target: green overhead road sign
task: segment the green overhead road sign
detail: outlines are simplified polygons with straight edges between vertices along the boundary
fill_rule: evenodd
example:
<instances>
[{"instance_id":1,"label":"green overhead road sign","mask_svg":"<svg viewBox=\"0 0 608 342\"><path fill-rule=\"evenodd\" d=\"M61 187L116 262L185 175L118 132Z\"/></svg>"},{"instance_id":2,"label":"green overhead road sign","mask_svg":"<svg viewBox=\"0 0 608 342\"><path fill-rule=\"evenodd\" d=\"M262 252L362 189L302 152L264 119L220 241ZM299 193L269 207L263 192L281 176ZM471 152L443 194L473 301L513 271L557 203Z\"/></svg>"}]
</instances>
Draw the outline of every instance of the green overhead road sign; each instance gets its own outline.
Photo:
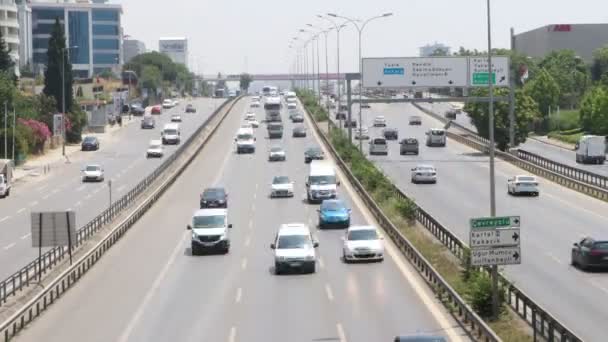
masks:
<instances>
[{"instance_id":1,"label":"green overhead road sign","mask_svg":"<svg viewBox=\"0 0 608 342\"><path fill-rule=\"evenodd\" d=\"M473 73L472 84L475 85L487 85L488 83L488 73L486 72L476 72L478 73ZM492 73L492 84L496 85L496 73Z\"/></svg>"},{"instance_id":2,"label":"green overhead road sign","mask_svg":"<svg viewBox=\"0 0 608 342\"><path fill-rule=\"evenodd\" d=\"M502 217L490 217L474 218L470 219L470 228L473 229L501 228L506 227L520 227L520 216L506 216Z\"/></svg>"}]
</instances>

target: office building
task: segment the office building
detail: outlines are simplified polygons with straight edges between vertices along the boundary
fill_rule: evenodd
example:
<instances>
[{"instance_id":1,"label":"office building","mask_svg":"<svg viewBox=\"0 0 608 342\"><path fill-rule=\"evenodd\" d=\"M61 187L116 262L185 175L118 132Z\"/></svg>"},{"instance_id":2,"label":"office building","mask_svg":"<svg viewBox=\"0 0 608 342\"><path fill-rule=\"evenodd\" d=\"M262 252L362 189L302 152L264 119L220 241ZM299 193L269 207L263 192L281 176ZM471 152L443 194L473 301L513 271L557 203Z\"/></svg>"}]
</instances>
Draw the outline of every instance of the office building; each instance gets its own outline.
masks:
<instances>
[{"instance_id":1,"label":"office building","mask_svg":"<svg viewBox=\"0 0 608 342\"><path fill-rule=\"evenodd\" d=\"M551 52L568 49L572 50L586 62L591 62L595 50L608 44L608 24L552 24L515 35L514 40L514 47L516 51L529 56L542 58Z\"/></svg>"},{"instance_id":2,"label":"office building","mask_svg":"<svg viewBox=\"0 0 608 342\"><path fill-rule=\"evenodd\" d=\"M32 59L32 22L31 9L25 1L21 1L21 2L17 4L18 12L17 12L19 28L19 42L20 42L18 51L19 57L19 66L23 67L27 65Z\"/></svg>"},{"instance_id":3,"label":"office building","mask_svg":"<svg viewBox=\"0 0 608 342\"><path fill-rule=\"evenodd\" d=\"M138 55L146 52L145 44L141 41L133 39L123 39L123 48L124 62L127 63L134 57Z\"/></svg>"},{"instance_id":4,"label":"office building","mask_svg":"<svg viewBox=\"0 0 608 342\"><path fill-rule=\"evenodd\" d=\"M15 0L0 0L0 30L10 52L12 58L16 65L20 65L19 58L19 45L20 47L19 32L18 9Z\"/></svg>"},{"instance_id":5,"label":"office building","mask_svg":"<svg viewBox=\"0 0 608 342\"><path fill-rule=\"evenodd\" d=\"M47 55L48 43L53 26L57 17L64 28L67 44L68 54L73 67L74 78L87 78L107 70L118 73L123 60L122 53L122 32L121 21L122 9L121 5L108 4L103 1L89 2L80 1L61 3L38 2L30 3L32 22L32 29L33 65L35 70L41 72L47 62Z\"/></svg>"},{"instance_id":6,"label":"office building","mask_svg":"<svg viewBox=\"0 0 608 342\"><path fill-rule=\"evenodd\" d=\"M445 55L450 55L451 53L451 49L450 47L440 43L435 42L434 44L428 44L424 46L419 48L419 53L420 57L427 57L431 56L438 51L442 51Z\"/></svg>"},{"instance_id":7,"label":"office building","mask_svg":"<svg viewBox=\"0 0 608 342\"><path fill-rule=\"evenodd\" d=\"M159 52L168 55L174 63L179 63L187 65L188 59L188 48L187 39L183 37L176 38L159 38Z\"/></svg>"}]
</instances>

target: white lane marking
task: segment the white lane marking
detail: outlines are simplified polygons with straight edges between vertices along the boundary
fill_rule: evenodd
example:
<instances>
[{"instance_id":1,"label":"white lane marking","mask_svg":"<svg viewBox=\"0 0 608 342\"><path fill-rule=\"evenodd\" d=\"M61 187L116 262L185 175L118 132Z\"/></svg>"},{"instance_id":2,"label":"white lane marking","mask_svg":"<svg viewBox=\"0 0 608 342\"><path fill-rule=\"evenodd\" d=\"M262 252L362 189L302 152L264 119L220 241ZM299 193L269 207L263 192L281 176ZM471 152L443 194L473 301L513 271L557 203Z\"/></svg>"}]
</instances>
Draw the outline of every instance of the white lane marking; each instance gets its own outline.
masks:
<instances>
[{"instance_id":1,"label":"white lane marking","mask_svg":"<svg viewBox=\"0 0 608 342\"><path fill-rule=\"evenodd\" d=\"M247 258L243 258L241 263L241 267L244 271L246 269L248 261L247 262Z\"/></svg>"},{"instance_id":2,"label":"white lane marking","mask_svg":"<svg viewBox=\"0 0 608 342\"><path fill-rule=\"evenodd\" d=\"M26 210L26 208L22 208L20 209L15 213L19 213L18 214Z\"/></svg>"},{"instance_id":3,"label":"white lane marking","mask_svg":"<svg viewBox=\"0 0 608 342\"><path fill-rule=\"evenodd\" d=\"M17 244L13 242L13 243L10 244L4 247L4 250L7 250L11 248Z\"/></svg>"},{"instance_id":4,"label":"white lane marking","mask_svg":"<svg viewBox=\"0 0 608 342\"><path fill-rule=\"evenodd\" d=\"M236 340L236 332L237 334L236 328L234 325L230 330L228 340L228 342L235 342Z\"/></svg>"},{"instance_id":5,"label":"white lane marking","mask_svg":"<svg viewBox=\"0 0 608 342\"><path fill-rule=\"evenodd\" d=\"M341 324L342 323L337 323L336 326L337 331L340 342L347 342L345 333L343 328Z\"/></svg>"},{"instance_id":6,"label":"white lane marking","mask_svg":"<svg viewBox=\"0 0 608 342\"><path fill-rule=\"evenodd\" d=\"M241 302L242 296L242 288L238 288L236 293L235 302L236 304L237 302L237 304Z\"/></svg>"},{"instance_id":7,"label":"white lane marking","mask_svg":"<svg viewBox=\"0 0 608 342\"><path fill-rule=\"evenodd\" d=\"M257 192L259 185L259 184L260 183L256 183L256 184L255 188Z\"/></svg>"},{"instance_id":8,"label":"white lane marking","mask_svg":"<svg viewBox=\"0 0 608 342\"><path fill-rule=\"evenodd\" d=\"M453 325L444 308L434 301L435 297L431 296L430 290L417 273L414 273L412 266L407 266L402 255L397 249L394 244L387 239L385 245L385 250L394 261L402 275L422 301L431 314L437 321L442 329L449 335L449 341L463 341L456 330ZM341 169L336 168L340 180L342 180L342 186L346 189L352 200L368 223L378 225L372 214L363 203L356 192L348 181ZM326 156L331 156L327 147L321 143L321 139L315 130L311 128L314 138L323 150ZM309 117L305 116L308 125L312 126ZM335 164L335 160L331 161Z\"/></svg>"},{"instance_id":9,"label":"white lane marking","mask_svg":"<svg viewBox=\"0 0 608 342\"><path fill-rule=\"evenodd\" d=\"M79 200L77 203L76 202L74 206L77 207L81 206L82 204L81 200L80 202Z\"/></svg>"},{"instance_id":10,"label":"white lane marking","mask_svg":"<svg viewBox=\"0 0 608 342\"><path fill-rule=\"evenodd\" d=\"M117 189L117 192L121 192L122 191L126 188L126 184L121 186Z\"/></svg>"},{"instance_id":11,"label":"white lane marking","mask_svg":"<svg viewBox=\"0 0 608 342\"><path fill-rule=\"evenodd\" d=\"M325 266L322 258L320 256L318 260L320 268L323 269L325 268Z\"/></svg>"},{"instance_id":12,"label":"white lane marking","mask_svg":"<svg viewBox=\"0 0 608 342\"><path fill-rule=\"evenodd\" d=\"M72 211L72 208L67 208L66 211Z\"/></svg>"},{"instance_id":13,"label":"white lane marking","mask_svg":"<svg viewBox=\"0 0 608 342\"><path fill-rule=\"evenodd\" d=\"M86 198L87 200L91 198L92 196L92 194L89 194L85 196L85 200Z\"/></svg>"},{"instance_id":14,"label":"white lane marking","mask_svg":"<svg viewBox=\"0 0 608 342\"><path fill-rule=\"evenodd\" d=\"M329 284L325 284L325 289L327 296L330 302L334 300L334 296L330 286Z\"/></svg>"},{"instance_id":15,"label":"white lane marking","mask_svg":"<svg viewBox=\"0 0 608 342\"><path fill-rule=\"evenodd\" d=\"M49 194L47 194L43 196L42 199L47 200L45 199L49 199L47 198L51 195Z\"/></svg>"},{"instance_id":16,"label":"white lane marking","mask_svg":"<svg viewBox=\"0 0 608 342\"><path fill-rule=\"evenodd\" d=\"M251 209L252 213L255 212L255 202L252 203L252 208Z\"/></svg>"},{"instance_id":17,"label":"white lane marking","mask_svg":"<svg viewBox=\"0 0 608 342\"><path fill-rule=\"evenodd\" d=\"M180 238L166 263L152 284L151 288L149 288L142 302L129 322L118 340L120 342L129 342L130 336L141 317L146 310L146 308L156 292L157 292L161 284L183 247L182 244L183 239Z\"/></svg>"},{"instance_id":18,"label":"white lane marking","mask_svg":"<svg viewBox=\"0 0 608 342\"><path fill-rule=\"evenodd\" d=\"M86 186L84 185L79 186L81 187L76 188L76 192L77 190L78 192L83 190L83 188L84 190Z\"/></svg>"},{"instance_id":19,"label":"white lane marking","mask_svg":"<svg viewBox=\"0 0 608 342\"><path fill-rule=\"evenodd\" d=\"M2 222L7 220L12 217L10 216L6 216L2 218L1 217L0 222Z\"/></svg>"},{"instance_id":20,"label":"white lane marking","mask_svg":"<svg viewBox=\"0 0 608 342\"><path fill-rule=\"evenodd\" d=\"M93 189L93 194L97 194L100 190L101 191L102 188L99 187L97 188L94 190Z\"/></svg>"},{"instance_id":21,"label":"white lane marking","mask_svg":"<svg viewBox=\"0 0 608 342\"><path fill-rule=\"evenodd\" d=\"M594 279L590 279L589 282L591 285L599 289L607 294L608 294L608 288L605 287L595 281Z\"/></svg>"},{"instance_id":22,"label":"white lane marking","mask_svg":"<svg viewBox=\"0 0 608 342\"><path fill-rule=\"evenodd\" d=\"M57 189L52 190L53 195L54 194L60 191L59 188L55 188Z\"/></svg>"},{"instance_id":23,"label":"white lane marking","mask_svg":"<svg viewBox=\"0 0 608 342\"><path fill-rule=\"evenodd\" d=\"M257 196L257 192L254 192L253 199L256 200Z\"/></svg>"},{"instance_id":24,"label":"white lane marking","mask_svg":"<svg viewBox=\"0 0 608 342\"><path fill-rule=\"evenodd\" d=\"M548 257L552 259L559 264L563 264L564 262L562 261L557 257L553 254L549 252L546 252L546 254Z\"/></svg>"},{"instance_id":25,"label":"white lane marking","mask_svg":"<svg viewBox=\"0 0 608 342\"><path fill-rule=\"evenodd\" d=\"M41 191L48 187L49 185L50 184L46 184L41 186L37 189L40 191Z\"/></svg>"},{"instance_id":26,"label":"white lane marking","mask_svg":"<svg viewBox=\"0 0 608 342\"><path fill-rule=\"evenodd\" d=\"M246 246L244 247L248 247L249 246L251 241L251 237L247 237L244 244Z\"/></svg>"},{"instance_id":27,"label":"white lane marking","mask_svg":"<svg viewBox=\"0 0 608 342\"><path fill-rule=\"evenodd\" d=\"M27 238L32 234L30 233L27 234L21 237L22 240Z\"/></svg>"},{"instance_id":28,"label":"white lane marking","mask_svg":"<svg viewBox=\"0 0 608 342\"><path fill-rule=\"evenodd\" d=\"M249 221L248 227L250 228L248 229L251 229L253 228L253 222L251 218Z\"/></svg>"},{"instance_id":29,"label":"white lane marking","mask_svg":"<svg viewBox=\"0 0 608 342\"><path fill-rule=\"evenodd\" d=\"M34 201L32 202L28 205L32 206L32 207L37 205L38 203L38 201Z\"/></svg>"}]
</instances>

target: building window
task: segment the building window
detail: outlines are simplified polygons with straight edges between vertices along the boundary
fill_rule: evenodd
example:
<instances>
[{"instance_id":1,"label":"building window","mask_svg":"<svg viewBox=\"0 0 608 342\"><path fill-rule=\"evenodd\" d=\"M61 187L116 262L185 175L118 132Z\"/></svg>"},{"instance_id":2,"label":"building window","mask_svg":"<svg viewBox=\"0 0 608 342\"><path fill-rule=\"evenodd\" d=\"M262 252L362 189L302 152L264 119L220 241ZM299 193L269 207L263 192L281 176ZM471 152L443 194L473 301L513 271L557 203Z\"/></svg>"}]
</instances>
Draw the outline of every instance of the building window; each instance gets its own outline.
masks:
<instances>
[{"instance_id":1,"label":"building window","mask_svg":"<svg viewBox=\"0 0 608 342\"><path fill-rule=\"evenodd\" d=\"M57 18L58 18L63 21L64 17L64 9L33 9L32 12L32 21L35 22L38 20L53 20Z\"/></svg>"},{"instance_id":2,"label":"building window","mask_svg":"<svg viewBox=\"0 0 608 342\"><path fill-rule=\"evenodd\" d=\"M75 64L88 64L90 60L89 55L90 48L89 43L89 20L87 12L71 11L68 14L69 18L68 22L69 28L69 44L71 48L69 52L71 62Z\"/></svg>"},{"instance_id":3,"label":"building window","mask_svg":"<svg viewBox=\"0 0 608 342\"><path fill-rule=\"evenodd\" d=\"M47 53L45 52L37 52L33 53L33 59L34 63L41 64L47 64L48 59L47 57Z\"/></svg>"},{"instance_id":4,"label":"building window","mask_svg":"<svg viewBox=\"0 0 608 342\"><path fill-rule=\"evenodd\" d=\"M119 43L118 39L94 39L93 42L93 46L94 50L119 50Z\"/></svg>"},{"instance_id":5,"label":"building window","mask_svg":"<svg viewBox=\"0 0 608 342\"><path fill-rule=\"evenodd\" d=\"M87 70L72 70L72 76L76 79L84 79L89 77L89 71Z\"/></svg>"},{"instance_id":6,"label":"building window","mask_svg":"<svg viewBox=\"0 0 608 342\"><path fill-rule=\"evenodd\" d=\"M34 22L32 30L32 34L34 35L39 34L51 34L53 30L54 24L48 23L49 24L44 23L40 23Z\"/></svg>"},{"instance_id":7,"label":"building window","mask_svg":"<svg viewBox=\"0 0 608 342\"><path fill-rule=\"evenodd\" d=\"M33 38L33 48L36 49L46 49L48 48L48 44L49 38Z\"/></svg>"},{"instance_id":8,"label":"building window","mask_svg":"<svg viewBox=\"0 0 608 342\"><path fill-rule=\"evenodd\" d=\"M96 64L118 64L119 60L119 55L115 53L105 54L107 53L94 53L93 59L93 63Z\"/></svg>"},{"instance_id":9,"label":"building window","mask_svg":"<svg viewBox=\"0 0 608 342\"><path fill-rule=\"evenodd\" d=\"M111 21L118 22L119 15L117 10L99 9L93 9L92 11L92 15L93 21Z\"/></svg>"},{"instance_id":10,"label":"building window","mask_svg":"<svg viewBox=\"0 0 608 342\"><path fill-rule=\"evenodd\" d=\"M94 24L93 27L93 34L96 35L108 35L117 36L119 33L118 26L116 25L110 25Z\"/></svg>"}]
</instances>

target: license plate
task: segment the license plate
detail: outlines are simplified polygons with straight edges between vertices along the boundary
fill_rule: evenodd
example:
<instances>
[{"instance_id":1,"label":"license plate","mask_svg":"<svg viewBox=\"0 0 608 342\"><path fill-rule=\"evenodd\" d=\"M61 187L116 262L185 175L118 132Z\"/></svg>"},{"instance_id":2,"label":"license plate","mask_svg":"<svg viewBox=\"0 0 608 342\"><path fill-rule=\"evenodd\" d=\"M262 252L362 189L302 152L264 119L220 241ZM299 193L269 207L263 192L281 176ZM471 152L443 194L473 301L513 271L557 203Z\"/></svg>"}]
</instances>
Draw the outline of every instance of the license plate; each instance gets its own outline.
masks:
<instances>
[{"instance_id":1,"label":"license plate","mask_svg":"<svg viewBox=\"0 0 608 342\"><path fill-rule=\"evenodd\" d=\"M299 267L303 264L300 262L293 262L289 264L291 265L289 266L294 267Z\"/></svg>"},{"instance_id":2,"label":"license plate","mask_svg":"<svg viewBox=\"0 0 608 342\"><path fill-rule=\"evenodd\" d=\"M608 256L605 256L601 259L605 260L608 260Z\"/></svg>"}]
</instances>

